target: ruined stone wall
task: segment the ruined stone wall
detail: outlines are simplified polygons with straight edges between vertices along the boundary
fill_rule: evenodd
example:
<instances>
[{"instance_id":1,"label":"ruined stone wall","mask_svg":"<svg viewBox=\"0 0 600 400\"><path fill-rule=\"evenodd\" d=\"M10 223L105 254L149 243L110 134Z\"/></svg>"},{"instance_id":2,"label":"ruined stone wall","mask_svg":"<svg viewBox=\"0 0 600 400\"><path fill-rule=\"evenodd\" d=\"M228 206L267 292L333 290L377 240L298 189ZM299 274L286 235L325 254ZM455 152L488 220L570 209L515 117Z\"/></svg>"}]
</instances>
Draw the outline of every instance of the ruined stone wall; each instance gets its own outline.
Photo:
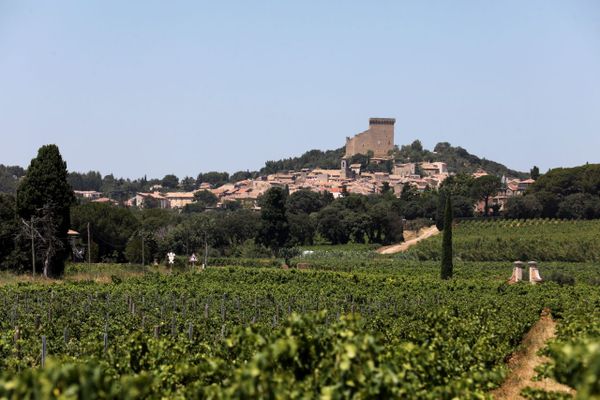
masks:
<instances>
[{"instance_id":1,"label":"ruined stone wall","mask_svg":"<svg viewBox=\"0 0 600 400\"><path fill-rule=\"evenodd\" d=\"M394 144L394 129L395 119L391 118L371 118L369 121L369 129L356 135L351 138L347 138L346 143L346 158L358 154L366 154L369 150L373 151L375 157L387 157L389 150L393 150Z\"/></svg>"}]
</instances>

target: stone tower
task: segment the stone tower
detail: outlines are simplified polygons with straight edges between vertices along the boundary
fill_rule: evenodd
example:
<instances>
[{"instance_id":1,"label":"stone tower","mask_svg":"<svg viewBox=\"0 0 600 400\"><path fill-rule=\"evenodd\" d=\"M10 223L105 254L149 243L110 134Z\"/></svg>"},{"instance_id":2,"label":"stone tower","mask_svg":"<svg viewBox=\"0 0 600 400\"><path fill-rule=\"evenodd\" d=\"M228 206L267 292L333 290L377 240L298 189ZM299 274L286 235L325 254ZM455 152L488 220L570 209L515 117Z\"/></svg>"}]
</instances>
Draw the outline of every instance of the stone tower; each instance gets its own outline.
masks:
<instances>
[{"instance_id":1,"label":"stone tower","mask_svg":"<svg viewBox=\"0 0 600 400\"><path fill-rule=\"evenodd\" d=\"M370 118L369 123L369 129L356 135L351 138L347 136L345 157L350 157L356 154L362 154L366 155L370 149L373 153L374 157L380 158L384 158L388 156L388 152L394 148L394 129L395 119L391 118Z\"/></svg>"}]
</instances>

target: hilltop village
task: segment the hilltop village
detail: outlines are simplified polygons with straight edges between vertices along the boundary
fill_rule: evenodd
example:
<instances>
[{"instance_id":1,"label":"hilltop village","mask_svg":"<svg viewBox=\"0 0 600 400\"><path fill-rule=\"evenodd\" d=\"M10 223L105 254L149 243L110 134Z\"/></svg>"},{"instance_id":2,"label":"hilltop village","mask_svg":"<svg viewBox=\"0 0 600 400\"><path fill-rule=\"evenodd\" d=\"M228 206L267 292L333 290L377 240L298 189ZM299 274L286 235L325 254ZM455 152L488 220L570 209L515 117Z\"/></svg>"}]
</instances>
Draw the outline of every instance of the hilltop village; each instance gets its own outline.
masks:
<instances>
[{"instance_id":1,"label":"hilltop village","mask_svg":"<svg viewBox=\"0 0 600 400\"><path fill-rule=\"evenodd\" d=\"M142 208L150 202L159 208L180 209L195 202L197 192L208 191L215 195L217 199L216 207L224 207L229 202L238 201L248 208L257 208L256 200L272 187L288 187L290 194L303 189L319 192L328 192L337 198L349 193L366 195L380 193L385 188L392 189L395 195L400 196L405 187L411 187L420 192L430 189L437 189L445 179L452 175L445 162L418 162L396 163L393 156L395 118L370 118L368 129L346 139L345 154L340 161L340 169L305 168L297 171L283 171L233 183L228 183L215 187L205 181L192 191L166 191L159 185L153 186L149 192L139 192L125 201L124 206ZM502 177L503 189L491 200L491 204L498 204L502 208L509 197L523 194L535 180ZM99 191L75 191L76 196L90 201L118 204L115 200L104 196ZM367 169L365 163L353 162L357 155L363 155L369 165L392 164L389 172ZM480 169L472 174L475 178L487 175L486 171Z\"/></svg>"}]
</instances>

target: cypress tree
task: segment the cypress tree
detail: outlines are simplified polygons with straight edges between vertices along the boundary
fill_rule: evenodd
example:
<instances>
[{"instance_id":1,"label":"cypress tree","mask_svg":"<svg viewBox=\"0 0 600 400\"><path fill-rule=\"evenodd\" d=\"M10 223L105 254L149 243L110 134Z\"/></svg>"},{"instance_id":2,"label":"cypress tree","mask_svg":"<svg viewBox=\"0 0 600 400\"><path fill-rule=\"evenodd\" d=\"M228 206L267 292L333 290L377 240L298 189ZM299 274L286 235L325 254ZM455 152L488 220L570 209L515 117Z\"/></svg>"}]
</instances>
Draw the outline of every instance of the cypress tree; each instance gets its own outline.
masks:
<instances>
[{"instance_id":1,"label":"cypress tree","mask_svg":"<svg viewBox=\"0 0 600 400\"><path fill-rule=\"evenodd\" d=\"M64 263L69 253L67 234L70 224L70 207L75 201L73 191L67 180L68 175L67 168L56 145L46 145L39 148L37 157L32 160L24 177L17 188L16 206L18 216L26 221L40 221L40 226L36 227L42 236L41 245L52 246L52 251L48 251L45 256L40 257L47 265L47 272L49 276L59 277L64 273Z\"/></svg>"},{"instance_id":2,"label":"cypress tree","mask_svg":"<svg viewBox=\"0 0 600 400\"><path fill-rule=\"evenodd\" d=\"M453 217L451 200L451 196L447 194L444 215L444 224L442 244L441 279L452 279L453 269L452 238L452 223Z\"/></svg>"}]
</instances>

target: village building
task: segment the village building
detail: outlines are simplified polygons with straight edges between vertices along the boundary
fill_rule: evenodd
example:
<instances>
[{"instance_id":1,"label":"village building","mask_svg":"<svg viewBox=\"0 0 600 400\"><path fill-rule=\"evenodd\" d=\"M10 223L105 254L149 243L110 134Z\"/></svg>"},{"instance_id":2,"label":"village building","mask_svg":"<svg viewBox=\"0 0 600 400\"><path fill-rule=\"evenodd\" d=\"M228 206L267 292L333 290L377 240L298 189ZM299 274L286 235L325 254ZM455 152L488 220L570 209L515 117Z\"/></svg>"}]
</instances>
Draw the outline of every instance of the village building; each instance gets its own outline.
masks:
<instances>
[{"instance_id":1,"label":"village building","mask_svg":"<svg viewBox=\"0 0 600 400\"><path fill-rule=\"evenodd\" d=\"M477 172L472 173L472 177L474 177L475 179L485 176L489 174L484 170L480 168L475 171Z\"/></svg>"},{"instance_id":2,"label":"village building","mask_svg":"<svg viewBox=\"0 0 600 400\"><path fill-rule=\"evenodd\" d=\"M153 207L164 209L170 208L170 203L168 199L158 192L144 193L138 192L135 196L127 201L126 205L131 207L146 208L148 203L152 203Z\"/></svg>"},{"instance_id":3,"label":"village building","mask_svg":"<svg viewBox=\"0 0 600 400\"><path fill-rule=\"evenodd\" d=\"M405 163L403 164L398 164L394 165L393 172L394 175L397 175L405 177L413 175L417 174L416 173L416 163Z\"/></svg>"},{"instance_id":4,"label":"village building","mask_svg":"<svg viewBox=\"0 0 600 400\"><path fill-rule=\"evenodd\" d=\"M521 179L507 179L506 177L502 177L501 181L503 186L497 194L489 199L488 204L488 208L497 207L499 211L504 211L506 208L506 204L511 197L521 196L525 194L526 190L536 181L532 179L519 180ZM485 208L485 204L483 201L479 201L475 207L475 211L479 213L483 213Z\"/></svg>"},{"instance_id":5,"label":"village building","mask_svg":"<svg viewBox=\"0 0 600 400\"><path fill-rule=\"evenodd\" d=\"M201 183L195 192L170 192L162 194L157 191L146 193L139 193L126 204L131 206L144 207L146 203L151 202L153 207L180 209L195 202L194 194L201 190L208 190L218 198L217 207L226 207L229 202L240 202L245 208L259 209L256 200L272 187L287 188L291 194L303 189L318 192L330 192L335 199L347 193L367 195L381 192L384 185L389 185L396 196L400 196L406 184L421 192L432 189L438 189L444 180L450 176L446 163L438 161L434 162L411 162L394 164L390 172L366 172L360 163L350 163L351 157L356 154L371 155L369 162L374 163L392 160L390 151L394 149L394 132L395 118L370 118L369 129L346 140L345 154L340 163L341 169L305 168L298 171L282 171L253 179L248 179L215 187L206 182ZM508 198L522 194L535 181L503 178L503 190L490 200L490 205L498 204L503 208ZM77 196L86 197L101 195L97 192L79 192ZM486 171L480 169L472 174L475 178L487 175ZM484 206L477 204L476 211L481 210Z\"/></svg>"},{"instance_id":6,"label":"village building","mask_svg":"<svg viewBox=\"0 0 600 400\"><path fill-rule=\"evenodd\" d=\"M419 168L424 176L431 176L448 174L447 164L443 162L424 162L419 164Z\"/></svg>"},{"instance_id":7,"label":"village building","mask_svg":"<svg viewBox=\"0 0 600 400\"><path fill-rule=\"evenodd\" d=\"M96 198L93 200L91 200L91 202L96 203L110 204L114 205L118 205L118 203L116 200L108 198L109 197L99 197L101 198Z\"/></svg>"},{"instance_id":8,"label":"village building","mask_svg":"<svg viewBox=\"0 0 600 400\"><path fill-rule=\"evenodd\" d=\"M163 195L169 202L169 208L183 208L187 205L193 203L195 199L194 196L195 192L168 192Z\"/></svg>"},{"instance_id":9,"label":"village building","mask_svg":"<svg viewBox=\"0 0 600 400\"><path fill-rule=\"evenodd\" d=\"M83 191L75 190L73 191L76 197L90 200L97 199L102 197L102 193L101 192L93 191Z\"/></svg>"}]
</instances>

